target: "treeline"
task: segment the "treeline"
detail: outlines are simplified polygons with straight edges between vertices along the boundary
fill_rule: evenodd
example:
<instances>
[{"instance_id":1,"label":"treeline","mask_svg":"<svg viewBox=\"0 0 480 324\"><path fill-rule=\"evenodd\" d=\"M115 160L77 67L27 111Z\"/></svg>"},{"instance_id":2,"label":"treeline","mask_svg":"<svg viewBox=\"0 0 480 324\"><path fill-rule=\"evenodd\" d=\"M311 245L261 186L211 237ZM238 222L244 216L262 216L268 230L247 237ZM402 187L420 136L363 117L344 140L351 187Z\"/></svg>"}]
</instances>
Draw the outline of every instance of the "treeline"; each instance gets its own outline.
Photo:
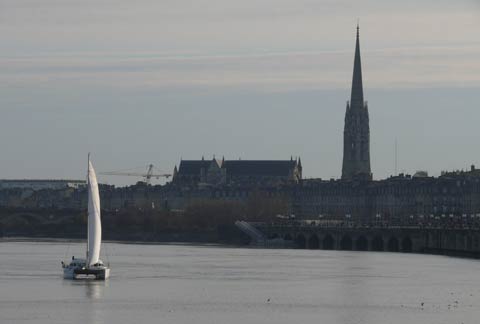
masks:
<instances>
[{"instance_id":1,"label":"treeline","mask_svg":"<svg viewBox=\"0 0 480 324\"><path fill-rule=\"evenodd\" d=\"M205 199L194 200L184 210L180 211L148 209L126 209L115 212L104 213L102 223L115 229L135 228L139 230L155 232L169 230L211 230L223 225L233 225L235 221L239 220L256 221L270 221L274 219L276 215L281 214L285 215L288 210L288 202L282 199L269 197L261 193L255 193L250 196L248 200L244 202L238 201L233 201Z\"/></svg>"},{"instance_id":2,"label":"treeline","mask_svg":"<svg viewBox=\"0 0 480 324\"><path fill-rule=\"evenodd\" d=\"M279 214L285 215L288 210L288 201L275 197L270 197L263 193L254 193L245 201L234 201L210 199L201 199L192 201L183 211L146 208L134 208L112 211L102 210L102 217L103 236L108 239L143 240L216 241L215 236L221 228L224 232L224 237L236 233L232 229L235 221L239 220L256 221L271 221ZM76 237L81 238L86 235L87 215L86 210L70 210L48 209L35 210L29 209L0 209L0 236L37 236L60 237ZM192 237L196 235L209 234L208 238ZM168 235L179 235L177 238Z\"/></svg>"}]
</instances>

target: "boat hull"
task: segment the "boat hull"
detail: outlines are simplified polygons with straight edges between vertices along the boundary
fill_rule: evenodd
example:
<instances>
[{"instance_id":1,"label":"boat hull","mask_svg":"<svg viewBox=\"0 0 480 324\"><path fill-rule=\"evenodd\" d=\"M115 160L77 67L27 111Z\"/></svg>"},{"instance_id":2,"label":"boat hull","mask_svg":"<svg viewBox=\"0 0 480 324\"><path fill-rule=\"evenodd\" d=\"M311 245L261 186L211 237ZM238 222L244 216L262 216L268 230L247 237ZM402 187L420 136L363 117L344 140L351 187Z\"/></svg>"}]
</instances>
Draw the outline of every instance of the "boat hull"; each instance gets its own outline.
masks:
<instances>
[{"instance_id":1,"label":"boat hull","mask_svg":"<svg viewBox=\"0 0 480 324\"><path fill-rule=\"evenodd\" d=\"M106 267L102 267L100 268L64 268L64 279L76 279L89 278L94 277L94 279L101 280L105 280L109 278L110 276L110 268Z\"/></svg>"}]
</instances>

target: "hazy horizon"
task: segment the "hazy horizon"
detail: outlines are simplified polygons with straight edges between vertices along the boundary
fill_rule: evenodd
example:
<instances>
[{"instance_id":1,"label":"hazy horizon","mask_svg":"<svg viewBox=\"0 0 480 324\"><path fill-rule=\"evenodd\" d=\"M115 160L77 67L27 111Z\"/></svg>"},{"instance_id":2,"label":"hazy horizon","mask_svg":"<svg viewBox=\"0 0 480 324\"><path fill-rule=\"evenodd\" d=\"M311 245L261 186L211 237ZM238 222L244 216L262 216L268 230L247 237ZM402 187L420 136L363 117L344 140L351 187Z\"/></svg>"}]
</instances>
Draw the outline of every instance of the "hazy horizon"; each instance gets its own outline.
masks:
<instances>
[{"instance_id":1,"label":"hazy horizon","mask_svg":"<svg viewBox=\"0 0 480 324\"><path fill-rule=\"evenodd\" d=\"M360 3L351 1L273 0L230 2L216 0L180 1L167 0L111 1L50 0L39 3L33 0L1 0L0 103L0 144L2 148L0 178L85 178L86 156L90 151L97 171L110 171L154 164L169 174L180 160L219 157L230 159L285 159L301 156L305 177L339 178L341 169L345 105L350 96L356 24L360 19L360 38L365 99L369 102L372 170L375 179L388 178L394 171L394 142L398 141L398 171L412 173L421 169L438 176L442 170L467 169L472 164L480 166L480 152L477 148L480 92L480 10L479 2L473 0L416 2L412 0L396 3L370 0ZM133 183L140 179L101 176L101 182L116 184Z\"/></svg>"}]
</instances>

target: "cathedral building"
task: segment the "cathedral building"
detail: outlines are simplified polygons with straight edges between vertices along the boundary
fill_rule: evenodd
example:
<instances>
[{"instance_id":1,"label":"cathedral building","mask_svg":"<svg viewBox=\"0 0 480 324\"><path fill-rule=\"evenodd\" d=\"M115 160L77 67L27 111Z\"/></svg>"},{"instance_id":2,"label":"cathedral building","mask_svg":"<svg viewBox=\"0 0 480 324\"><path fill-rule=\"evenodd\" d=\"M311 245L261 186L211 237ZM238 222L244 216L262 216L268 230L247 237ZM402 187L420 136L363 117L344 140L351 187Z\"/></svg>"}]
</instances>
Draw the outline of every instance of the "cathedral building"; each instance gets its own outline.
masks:
<instances>
[{"instance_id":1,"label":"cathedral building","mask_svg":"<svg viewBox=\"0 0 480 324\"><path fill-rule=\"evenodd\" d=\"M181 160L178 170L175 165L172 183L180 185L192 185L196 186L201 185L233 185L272 186L297 183L302 180L302 167L300 158L287 160L226 160L222 158L222 160L213 159L208 161L203 158L200 160Z\"/></svg>"}]
</instances>

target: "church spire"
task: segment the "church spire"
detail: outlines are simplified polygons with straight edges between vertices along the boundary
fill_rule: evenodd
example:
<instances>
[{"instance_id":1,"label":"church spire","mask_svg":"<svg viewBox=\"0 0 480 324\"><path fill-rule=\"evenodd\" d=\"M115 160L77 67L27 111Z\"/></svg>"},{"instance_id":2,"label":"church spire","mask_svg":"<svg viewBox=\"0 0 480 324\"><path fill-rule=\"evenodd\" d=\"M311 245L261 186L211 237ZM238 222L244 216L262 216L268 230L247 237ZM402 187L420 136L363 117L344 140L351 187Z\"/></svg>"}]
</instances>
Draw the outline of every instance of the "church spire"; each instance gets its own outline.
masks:
<instances>
[{"instance_id":1,"label":"church spire","mask_svg":"<svg viewBox=\"0 0 480 324\"><path fill-rule=\"evenodd\" d=\"M354 65L352 83L352 88L350 106L355 109L355 108L359 108L363 107L364 103L363 92L362 78L361 63L360 53L359 32L359 25L357 24L356 44L354 61Z\"/></svg>"},{"instance_id":2,"label":"church spire","mask_svg":"<svg viewBox=\"0 0 480 324\"><path fill-rule=\"evenodd\" d=\"M345 116L344 139L344 148L342 172L342 179L354 179L360 177L366 179L371 179L372 177L370 166L370 138L368 110L364 101L362 79L359 37L359 27L357 23L356 43L352 84L351 100L347 106Z\"/></svg>"}]
</instances>

